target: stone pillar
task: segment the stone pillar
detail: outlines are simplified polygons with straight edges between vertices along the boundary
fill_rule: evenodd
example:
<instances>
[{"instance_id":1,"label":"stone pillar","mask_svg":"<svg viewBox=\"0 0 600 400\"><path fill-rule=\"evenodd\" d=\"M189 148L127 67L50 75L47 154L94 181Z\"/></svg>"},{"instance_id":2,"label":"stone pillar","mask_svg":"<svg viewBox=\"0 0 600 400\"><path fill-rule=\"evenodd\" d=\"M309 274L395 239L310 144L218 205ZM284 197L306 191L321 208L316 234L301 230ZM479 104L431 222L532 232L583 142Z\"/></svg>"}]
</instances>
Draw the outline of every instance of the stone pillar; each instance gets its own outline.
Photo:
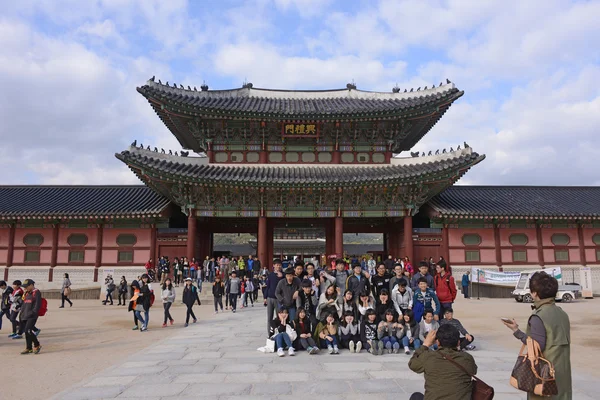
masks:
<instances>
[{"instance_id":1,"label":"stone pillar","mask_svg":"<svg viewBox=\"0 0 600 400\"><path fill-rule=\"evenodd\" d=\"M268 256L267 219L265 216L260 216L258 219L258 226L257 249L257 258L260 260L261 266L265 266L269 267Z\"/></svg>"},{"instance_id":2,"label":"stone pillar","mask_svg":"<svg viewBox=\"0 0 600 400\"><path fill-rule=\"evenodd\" d=\"M9 269L12 265L13 261L14 249L14 244L16 228L16 224L11 224L9 230L8 247L7 254L6 267L4 271L4 276L3 278L5 281L8 280L8 275Z\"/></svg>"},{"instance_id":3,"label":"stone pillar","mask_svg":"<svg viewBox=\"0 0 600 400\"><path fill-rule=\"evenodd\" d=\"M580 263L584 266L588 265L587 264L585 249L585 245L583 232L583 228L582 224L578 224L578 237L579 241L580 259Z\"/></svg>"},{"instance_id":4,"label":"stone pillar","mask_svg":"<svg viewBox=\"0 0 600 400\"><path fill-rule=\"evenodd\" d=\"M189 208L188 220L187 243L186 255L190 263L191 259L196 256L195 255L196 231L197 221L194 208Z\"/></svg>"},{"instance_id":5,"label":"stone pillar","mask_svg":"<svg viewBox=\"0 0 600 400\"><path fill-rule=\"evenodd\" d=\"M413 257L413 252L412 229L412 215L408 215L404 217L404 246L405 256L408 256L412 263L414 262Z\"/></svg>"},{"instance_id":6,"label":"stone pillar","mask_svg":"<svg viewBox=\"0 0 600 400\"><path fill-rule=\"evenodd\" d=\"M334 252L339 255L337 256L342 256L344 252L343 247L343 217L339 216L335 217L334 236L335 234L334 244L335 242Z\"/></svg>"},{"instance_id":7,"label":"stone pillar","mask_svg":"<svg viewBox=\"0 0 600 400\"><path fill-rule=\"evenodd\" d=\"M543 243L542 236L541 227L537 222L536 224L536 239L538 246L538 261L540 266L544 266L545 265L543 249Z\"/></svg>"},{"instance_id":8,"label":"stone pillar","mask_svg":"<svg viewBox=\"0 0 600 400\"><path fill-rule=\"evenodd\" d=\"M94 282L98 282L98 273L100 266L101 268L102 260L103 235L103 225L98 223L97 232L96 249L96 253L94 273Z\"/></svg>"},{"instance_id":9,"label":"stone pillar","mask_svg":"<svg viewBox=\"0 0 600 400\"><path fill-rule=\"evenodd\" d=\"M500 269L501 272L502 270L502 256L501 249L500 230L499 225L495 223L494 226L494 230L495 250L496 264Z\"/></svg>"},{"instance_id":10,"label":"stone pillar","mask_svg":"<svg viewBox=\"0 0 600 400\"><path fill-rule=\"evenodd\" d=\"M48 281L51 282L53 281L53 270L57 264L58 243L59 231L59 223L55 223L53 226L52 237L52 243L51 256L49 274Z\"/></svg>"}]
</instances>

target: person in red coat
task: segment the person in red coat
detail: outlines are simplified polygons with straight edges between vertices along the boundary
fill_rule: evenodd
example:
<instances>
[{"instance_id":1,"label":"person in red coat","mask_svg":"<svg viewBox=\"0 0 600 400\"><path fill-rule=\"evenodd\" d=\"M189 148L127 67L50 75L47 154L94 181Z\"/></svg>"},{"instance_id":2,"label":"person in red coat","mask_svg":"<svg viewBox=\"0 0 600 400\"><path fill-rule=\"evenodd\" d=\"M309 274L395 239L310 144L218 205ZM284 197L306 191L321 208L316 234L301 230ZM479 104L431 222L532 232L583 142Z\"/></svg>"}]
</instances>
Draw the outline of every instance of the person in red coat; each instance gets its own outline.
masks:
<instances>
[{"instance_id":1,"label":"person in red coat","mask_svg":"<svg viewBox=\"0 0 600 400\"><path fill-rule=\"evenodd\" d=\"M440 316L443 316L446 309L451 308L457 294L457 290L454 278L447 271L447 265L436 264L436 269L437 273L434 278L435 289L441 305Z\"/></svg>"}]
</instances>

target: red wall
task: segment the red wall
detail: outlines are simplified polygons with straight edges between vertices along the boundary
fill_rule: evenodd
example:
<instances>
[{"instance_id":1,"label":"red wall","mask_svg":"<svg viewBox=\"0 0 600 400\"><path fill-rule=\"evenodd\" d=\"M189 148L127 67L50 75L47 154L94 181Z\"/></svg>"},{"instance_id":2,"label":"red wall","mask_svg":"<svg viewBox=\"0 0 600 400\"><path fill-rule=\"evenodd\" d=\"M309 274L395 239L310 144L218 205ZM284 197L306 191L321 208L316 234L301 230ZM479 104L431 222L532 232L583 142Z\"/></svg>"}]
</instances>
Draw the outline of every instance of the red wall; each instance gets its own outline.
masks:
<instances>
[{"instance_id":1,"label":"red wall","mask_svg":"<svg viewBox=\"0 0 600 400\"><path fill-rule=\"evenodd\" d=\"M521 264L540 264L539 253L539 246L541 245L544 259L544 264L548 265L557 264L565 265L572 264L582 264L580 244L577 228L541 228L542 241L538 244L536 228L499 228L501 265ZM497 265L496 250L493 228L449 228L448 238L449 246L449 260L454 264L473 265L471 264ZM582 228L586 264L594 264L600 262L596 257L596 251L600 246L595 244L592 239L594 234L600 234L600 228ZM483 240L479 246L466 246L461 242L464 234L479 234ZM570 235L570 243L565 246L555 246L551 240L552 236L557 233ZM526 234L529 242L523 246L513 246L508 239L513 234ZM465 262L465 250L480 250L480 263ZM527 262L513 262L513 250L525 250L527 254ZM555 249L566 249L569 253L569 261L555 261Z\"/></svg>"}]
</instances>

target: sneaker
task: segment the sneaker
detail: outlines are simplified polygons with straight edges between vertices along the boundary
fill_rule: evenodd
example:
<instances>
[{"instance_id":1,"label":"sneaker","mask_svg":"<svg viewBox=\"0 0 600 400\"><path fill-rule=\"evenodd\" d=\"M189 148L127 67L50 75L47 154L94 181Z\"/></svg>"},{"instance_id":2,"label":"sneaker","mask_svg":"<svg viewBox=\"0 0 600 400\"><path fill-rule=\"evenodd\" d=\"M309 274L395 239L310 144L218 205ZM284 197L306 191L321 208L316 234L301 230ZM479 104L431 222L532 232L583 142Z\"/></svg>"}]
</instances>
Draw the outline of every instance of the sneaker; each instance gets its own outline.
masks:
<instances>
[{"instance_id":1,"label":"sneaker","mask_svg":"<svg viewBox=\"0 0 600 400\"><path fill-rule=\"evenodd\" d=\"M474 345L468 345L464 348L467 350L471 351L476 349L476 346Z\"/></svg>"},{"instance_id":2,"label":"sneaker","mask_svg":"<svg viewBox=\"0 0 600 400\"><path fill-rule=\"evenodd\" d=\"M319 348L315 346L316 347L313 347L310 353L311 354L317 354L321 351L320 350Z\"/></svg>"},{"instance_id":3,"label":"sneaker","mask_svg":"<svg viewBox=\"0 0 600 400\"><path fill-rule=\"evenodd\" d=\"M279 348L277 351L277 355L280 357L284 357L285 355L284 349L283 348Z\"/></svg>"},{"instance_id":4,"label":"sneaker","mask_svg":"<svg viewBox=\"0 0 600 400\"><path fill-rule=\"evenodd\" d=\"M173 325L174 323L174 319L171 319L170 321L170 325Z\"/></svg>"},{"instance_id":5,"label":"sneaker","mask_svg":"<svg viewBox=\"0 0 600 400\"><path fill-rule=\"evenodd\" d=\"M34 347L33 353L35 354L39 354L41 350L42 346L40 344L38 347Z\"/></svg>"},{"instance_id":6,"label":"sneaker","mask_svg":"<svg viewBox=\"0 0 600 400\"><path fill-rule=\"evenodd\" d=\"M15 339L22 339L23 336L18 334L17 334L12 337L13 341Z\"/></svg>"},{"instance_id":7,"label":"sneaker","mask_svg":"<svg viewBox=\"0 0 600 400\"><path fill-rule=\"evenodd\" d=\"M214 313L215 315L218 314L218 311L215 311Z\"/></svg>"},{"instance_id":8,"label":"sneaker","mask_svg":"<svg viewBox=\"0 0 600 400\"><path fill-rule=\"evenodd\" d=\"M185 322L184 327L188 327L188 323L186 323Z\"/></svg>"},{"instance_id":9,"label":"sneaker","mask_svg":"<svg viewBox=\"0 0 600 400\"><path fill-rule=\"evenodd\" d=\"M250 305L253 307L254 307L254 304Z\"/></svg>"},{"instance_id":10,"label":"sneaker","mask_svg":"<svg viewBox=\"0 0 600 400\"><path fill-rule=\"evenodd\" d=\"M339 351L338 346L334 346L333 349L333 354L339 354Z\"/></svg>"},{"instance_id":11,"label":"sneaker","mask_svg":"<svg viewBox=\"0 0 600 400\"><path fill-rule=\"evenodd\" d=\"M333 348L331 345L328 345L327 348L328 348L328 352L329 354L333 354L334 349Z\"/></svg>"},{"instance_id":12,"label":"sneaker","mask_svg":"<svg viewBox=\"0 0 600 400\"><path fill-rule=\"evenodd\" d=\"M354 341L350 341L349 344L349 349L350 353L355 353L355 345Z\"/></svg>"},{"instance_id":13,"label":"sneaker","mask_svg":"<svg viewBox=\"0 0 600 400\"><path fill-rule=\"evenodd\" d=\"M384 346L383 342L379 341L378 344L378 355L383 355L384 351Z\"/></svg>"},{"instance_id":14,"label":"sneaker","mask_svg":"<svg viewBox=\"0 0 600 400\"><path fill-rule=\"evenodd\" d=\"M33 350L25 349L25 350L20 353L20 354L24 355L33 353Z\"/></svg>"},{"instance_id":15,"label":"sneaker","mask_svg":"<svg viewBox=\"0 0 600 400\"><path fill-rule=\"evenodd\" d=\"M12 333L8 335L8 338L12 338L17 335L16 333Z\"/></svg>"},{"instance_id":16,"label":"sneaker","mask_svg":"<svg viewBox=\"0 0 600 400\"><path fill-rule=\"evenodd\" d=\"M38 330L34 332L34 334L36 337L39 336L39 335L41 331L41 329L38 329Z\"/></svg>"},{"instance_id":17,"label":"sneaker","mask_svg":"<svg viewBox=\"0 0 600 400\"><path fill-rule=\"evenodd\" d=\"M162 325L163 328L167 327L167 325L168 324L164 323Z\"/></svg>"},{"instance_id":18,"label":"sneaker","mask_svg":"<svg viewBox=\"0 0 600 400\"><path fill-rule=\"evenodd\" d=\"M193 323L197 323L197 319L195 319L194 318Z\"/></svg>"},{"instance_id":19,"label":"sneaker","mask_svg":"<svg viewBox=\"0 0 600 400\"><path fill-rule=\"evenodd\" d=\"M66 308L64 306L60 306L57 308Z\"/></svg>"},{"instance_id":20,"label":"sneaker","mask_svg":"<svg viewBox=\"0 0 600 400\"><path fill-rule=\"evenodd\" d=\"M234 309L231 311L234 313L236 313L236 310Z\"/></svg>"},{"instance_id":21,"label":"sneaker","mask_svg":"<svg viewBox=\"0 0 600 400\"><path fill-rule=\"evenodd\" d=\"M355 352L358 353L361 351L362 347L362 342L360 341L359 340L356 344L356 348Z\"/></svg>"},{"instance_id":22,"label":"sneaker","mask_svg":"<svg viewBox=\"0 0 600 400\"><path fill-rule=\"evenodd\" d=\"M399 352L399 348L397 347L396 346L393 350L393 354L398 354Z\"/></svg>"},{"instance_id":23,"label":"sneaker","mask_svg":"<svg viewBox=\"0 0 600 400\"><path fill-rule=\"evenodd\" d=\"M139 329L137 325L133 327L132 330L138 330Z\"/></svg>"},{"instance_id":24,"label":"sneaker","mask_svg":"<svg viewBox=\"0 0 600 400\"><path fill-rule=\"evenodd\" d=\"M411 354L409 349L406 348L405 350L405 354L408 355L410 355Z\"/></svg>"},{"instance_id":25,"label":"sneaker","mask_svg":"<svg viewBox=\"0 0 600 400\"><path fill-rule=\"evenodd\" d=\"M295 356L295 349L292 347L291 346L288 350L288 355L291 356Z\"/></svg>"}]
</instances>

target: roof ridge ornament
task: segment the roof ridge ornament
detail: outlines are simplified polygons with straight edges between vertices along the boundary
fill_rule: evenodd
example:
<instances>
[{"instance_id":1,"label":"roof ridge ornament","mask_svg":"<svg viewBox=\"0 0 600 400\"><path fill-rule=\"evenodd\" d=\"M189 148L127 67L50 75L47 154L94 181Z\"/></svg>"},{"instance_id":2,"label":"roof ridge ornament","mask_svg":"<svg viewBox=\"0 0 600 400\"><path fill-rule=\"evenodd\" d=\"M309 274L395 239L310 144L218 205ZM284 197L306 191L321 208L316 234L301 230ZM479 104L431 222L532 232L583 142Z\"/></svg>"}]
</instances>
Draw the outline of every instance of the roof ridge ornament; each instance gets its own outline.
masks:
<instances>
[{"instance_id":1,"label":"roof ridge ornament","mask_svg":"<svg viewBox=\"0 0 600 400\"><path fill-rule=\"evenodd\" d=\"M357 90L357 87L355 82L353 78L352 82L347 84L346 87L349 90Z\"/></svg>"},{"instance_id":2,"label":"roof ridge ornament","mask_svg":"<svg viewBox=\"0 0 600 400\"><path fill-rule=\"evenodd\" d=\"M209 90L209 86L206 83L206 81L203 81L203 85L201 85L201 91L207 91Z\"/></svg>"},{"instance_id":3,"label":"roof ridge ornament","mask_svg":"<svg viewBox=\"0 0 600 400\"><path fill-rule=\"evenodd\" d=\"M396 84L392 89L392 93L399 93L400 91L400 89L397 83Z\"/></svg>"}]
</instances>

